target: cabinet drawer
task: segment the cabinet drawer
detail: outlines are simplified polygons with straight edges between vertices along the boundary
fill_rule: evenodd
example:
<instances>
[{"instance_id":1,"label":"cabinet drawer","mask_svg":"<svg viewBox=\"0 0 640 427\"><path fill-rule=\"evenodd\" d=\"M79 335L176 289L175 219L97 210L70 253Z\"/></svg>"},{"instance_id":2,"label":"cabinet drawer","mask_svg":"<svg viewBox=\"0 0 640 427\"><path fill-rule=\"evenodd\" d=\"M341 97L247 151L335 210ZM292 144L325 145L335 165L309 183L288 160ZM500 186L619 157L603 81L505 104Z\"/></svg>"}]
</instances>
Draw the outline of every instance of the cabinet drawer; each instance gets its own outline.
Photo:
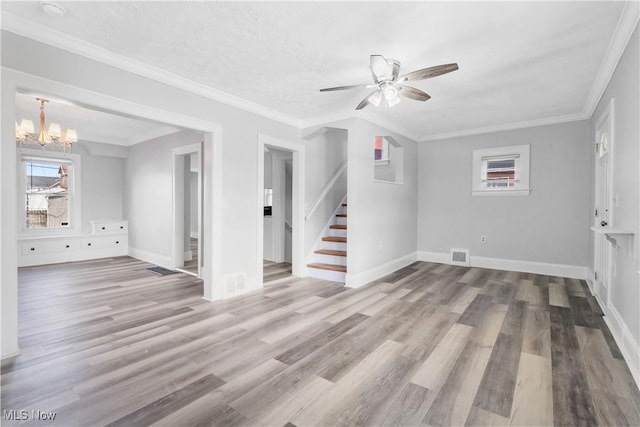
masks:
<instances>
[{"instance_id":1,"label":"cabinet drawer","mask_svg":"<svg viewBox=\"0 0 640 427\"><path fill-rule=\"evenodd\" d=\"M66 251L70 252L79 249L79 241L70 241L59 240L55 241L41 241L25 242L21 244L21 251L22 255L32 255L56 253L61 253Z\"/></svg>"},{"instance_id":2,"label":"cabinet drawer","mask_svg":"<svg viewBox=\"0 0 640 427\"><path fill-rule=\"evenodd\" d=\"M128 242L126 236L98 236L91 238L87 238L83 239L82 244L83 249L99 249L121 247L127 247Z\"/></svg>"},{"instance_id":3,"label":"cabinet drawer","mask_svg":"<svg viewBox=\"0 0 640 427\"><path fill-rule=\"evenodd\" d=\"M126 233L128 230L128 222L123 220L121 221L99 221L91 222L92 226L92 234L103 234Z\"/></svg>"}]
</instances>

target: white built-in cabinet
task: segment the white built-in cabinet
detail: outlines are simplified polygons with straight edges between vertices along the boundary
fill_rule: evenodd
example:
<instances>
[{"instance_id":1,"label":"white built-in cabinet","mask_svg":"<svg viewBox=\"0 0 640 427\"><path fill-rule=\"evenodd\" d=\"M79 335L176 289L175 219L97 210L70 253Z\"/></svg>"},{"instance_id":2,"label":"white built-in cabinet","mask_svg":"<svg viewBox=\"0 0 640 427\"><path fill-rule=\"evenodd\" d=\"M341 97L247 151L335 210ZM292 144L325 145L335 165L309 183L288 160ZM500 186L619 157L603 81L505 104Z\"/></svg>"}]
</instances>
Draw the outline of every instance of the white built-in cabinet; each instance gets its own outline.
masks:
<instances>
[{"instance_id":1,"label":"white built-in cabinet","mask_svg":"<svg viewBox=\"0 0 640 427\"><path fill-rule=\"evenodd\" d=\"M85 233L43 236L23 236L18 239L18 267L85 260L128 255L128 220L94 220L89 222L91 226L91 233Z\"/></svg>"}]
</instances>

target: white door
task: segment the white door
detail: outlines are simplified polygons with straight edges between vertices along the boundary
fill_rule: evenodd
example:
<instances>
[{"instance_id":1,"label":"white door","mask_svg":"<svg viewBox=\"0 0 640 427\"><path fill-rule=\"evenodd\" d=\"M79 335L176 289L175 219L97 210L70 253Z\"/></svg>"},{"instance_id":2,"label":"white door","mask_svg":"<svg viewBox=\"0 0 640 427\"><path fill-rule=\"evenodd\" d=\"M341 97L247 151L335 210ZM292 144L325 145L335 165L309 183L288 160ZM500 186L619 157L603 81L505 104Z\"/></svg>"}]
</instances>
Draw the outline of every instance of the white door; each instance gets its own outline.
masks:
<instances>
[{"instance_id":1,"label":"white door","mask_svg":"<svg viewBox=\"0 0 640 427\"><path fill-rule=\"evenodd\" d=\"M595 192L595 219L594 228L599 229L611 228L611 176L613 139L612 138L612 108L608 108L603 114L597 125L596 129ZM605 234L596 232L594 244L594 292L605 313L609 302L611 271L611 255L612 247L610 242Z\"/></svg>"}]
</instances>

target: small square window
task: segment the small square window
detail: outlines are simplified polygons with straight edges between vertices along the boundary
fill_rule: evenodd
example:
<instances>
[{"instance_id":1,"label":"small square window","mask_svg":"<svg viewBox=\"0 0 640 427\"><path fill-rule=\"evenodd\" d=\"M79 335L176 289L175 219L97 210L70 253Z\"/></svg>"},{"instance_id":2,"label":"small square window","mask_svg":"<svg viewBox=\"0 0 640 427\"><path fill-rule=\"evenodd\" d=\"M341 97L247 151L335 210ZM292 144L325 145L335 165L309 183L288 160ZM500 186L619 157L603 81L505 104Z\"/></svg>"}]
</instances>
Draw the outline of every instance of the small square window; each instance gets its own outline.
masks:
<instances>
[{"instance_id":1,"label":"small square window","mask_svg":"<svg viewBox=\"0 0 640 427\"><path fill-rule=\"evenodd\" d=\"M529 145L515 146L473 150L473 165L472 192L473 196L500 195L528 195L530 191L529 184Z\"/></svg>"},{"instance_id":2,"label":"small square window","mask_svg":"<svg viewBox=\"0 0 640 427\"><path fill-rule=\"evenodd\" d=\"M377 163L387 163L389 160L389 143L384 137L380 136L376 136L374 139L374 161Z\"/></svg>"}]
</instances>

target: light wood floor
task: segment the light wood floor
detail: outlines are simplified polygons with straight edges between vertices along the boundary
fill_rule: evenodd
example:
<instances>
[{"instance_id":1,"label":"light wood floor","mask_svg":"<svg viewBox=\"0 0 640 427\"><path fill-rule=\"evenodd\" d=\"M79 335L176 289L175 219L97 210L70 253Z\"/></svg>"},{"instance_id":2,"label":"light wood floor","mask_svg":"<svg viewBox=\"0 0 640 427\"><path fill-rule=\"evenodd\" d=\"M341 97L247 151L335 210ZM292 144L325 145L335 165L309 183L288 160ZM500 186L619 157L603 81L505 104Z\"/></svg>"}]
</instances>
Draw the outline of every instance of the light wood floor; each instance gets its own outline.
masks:
<instances>
[{"instance_id":1,"label":"light wood floor","mask_svg":"<svg viewBox=\"0 0 640 427\"><path fill-rule=\"evenodd\" d=\"M190 250L192 254L192 259L184 262L183 269L193 273L197 275L198 273L198 256L199 258L198 249L198 239L190 238Z\"/></svg>"},{"instance_id":2,"label":"light wood floor","mask_svg":"<svg viewBox=\"0 0 640 427\"><path fill-rule=\"evenodd\" d=\"M263 285L268 286L278 283L291 277L292 271L292 267L291 263L284 262L282 263L278 263L271 261L263 260Z\"/></svg>"},{"instance_id":3,"label":"light wood floor","mask_svg":"<svg viewBox=\"0 0 640 427\"><path fill-rule=\"evenodd\" d=\"M248 295L215 303L202 300L202 281L184 274L159 277L143 270L148 264L126 257L114 259L25 268L19 270L19 315L21 356L2 365L2 410L55 411L54 422L25 421L24 425L162 425L166 426L247 425L638 425L640 395L584 281L418 262L357 290L317 279L285 279ZM21 424L4 419L2 425Z\"/></svg>"}]
</instances>

